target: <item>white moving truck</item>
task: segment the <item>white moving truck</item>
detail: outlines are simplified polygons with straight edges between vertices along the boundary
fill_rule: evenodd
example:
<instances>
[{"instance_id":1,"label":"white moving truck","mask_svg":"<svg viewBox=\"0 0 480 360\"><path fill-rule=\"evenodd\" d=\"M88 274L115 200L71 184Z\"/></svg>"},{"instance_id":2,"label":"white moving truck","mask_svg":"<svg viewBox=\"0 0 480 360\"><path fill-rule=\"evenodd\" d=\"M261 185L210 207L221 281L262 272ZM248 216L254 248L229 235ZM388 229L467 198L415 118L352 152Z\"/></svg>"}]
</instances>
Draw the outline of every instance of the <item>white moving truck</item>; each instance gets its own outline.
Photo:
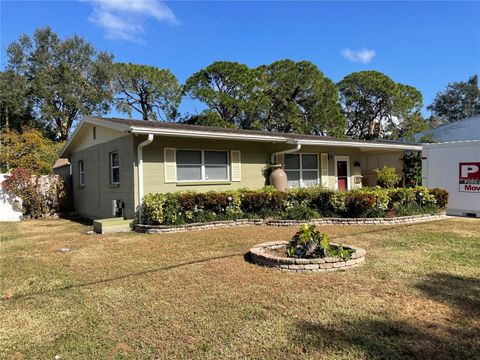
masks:
<instances>
[{"instance_id":1,"label":"white moving truck","mask_svg":"<svg viewBox=\"0 0 480 360\"><path fill-rule=\"evenodd\" d=\"M480 140L472 141L446 142L445 143L423 144L422 157L422 185L429 188L443 188L449 192L449 198L446 211L448 215L474 216L480 217Z\"/></svg>"}]
</instances>

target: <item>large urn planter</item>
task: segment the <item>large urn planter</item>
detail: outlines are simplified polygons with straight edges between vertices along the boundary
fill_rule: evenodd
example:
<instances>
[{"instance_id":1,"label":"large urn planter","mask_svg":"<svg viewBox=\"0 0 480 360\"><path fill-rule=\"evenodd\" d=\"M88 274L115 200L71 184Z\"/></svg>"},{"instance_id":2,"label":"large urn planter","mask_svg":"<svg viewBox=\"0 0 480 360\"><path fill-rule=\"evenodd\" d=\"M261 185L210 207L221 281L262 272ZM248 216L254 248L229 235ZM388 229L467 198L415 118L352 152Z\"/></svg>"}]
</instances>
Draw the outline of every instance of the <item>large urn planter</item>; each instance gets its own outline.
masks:
<instances>
[{"instance_id":1,"label":"large urn planter","mask_svg":"<svg viewBox=\"0 0 480 360\"><path fill-rule=\"evenodd\" d=\"M271 185L274 186L276 190L284 192L287 188L288 182L287 175L283 169L283 165L279 164L275 165L272 165L271 168L272 170L269 179Z\"/></svg>"}]
</instances>

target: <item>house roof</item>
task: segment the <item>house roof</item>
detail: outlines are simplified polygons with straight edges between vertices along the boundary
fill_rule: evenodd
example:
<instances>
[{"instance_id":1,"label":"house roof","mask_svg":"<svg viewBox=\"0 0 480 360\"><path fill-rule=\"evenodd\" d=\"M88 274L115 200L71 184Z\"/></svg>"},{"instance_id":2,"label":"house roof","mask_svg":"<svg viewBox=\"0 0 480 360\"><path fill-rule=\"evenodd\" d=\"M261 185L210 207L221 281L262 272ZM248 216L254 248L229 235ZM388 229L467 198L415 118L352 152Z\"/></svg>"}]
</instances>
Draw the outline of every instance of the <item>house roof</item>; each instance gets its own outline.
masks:
<instances>
[{"instance_id":1,"label":"house roof","mask_svg":"<svg viewBox=\"0 0 480 360\"><path fill-rule=\"evenodd\" d=\"M458 121L438 126L438 127L420 132L413 135L414 139L418 141L425 136L431 135L433 141L442 142L463 141L480 140L480 115L471 117Z\"/></svg>"},{"instance_id":2,"label":"house roof","mask_svg":"<svg viewBox=\"0 0 480 360\"><path fill-rule=\"evenodd\" d=\"M64 158L58 158L53 166L53 169L59 168L70 165L68 159Z\"/></svg>"},{"instance_id":3,"label":"house roof","mask_svg":"<svg viewBox=\"0 0 480 360\"><path fill-rule=\"evenodd\" d=\"M77 134L83 125L87 123L93 124L97 126L103 126L123 132L128 132L132 134L147 134L152 133L155 135L194 138L220 139L231 140L284 143L310 145L319 145L390 149L407 150L421 150L421 145L416 143L411 143L399 141L381 140L369 141L363 140L343 139L326 136L274 132L225 128L207 126L165 122L115 118L85 117L67 143L61 153L62 158L68 155L71 151L71 145Z\"/></svg>"}]
</instances>

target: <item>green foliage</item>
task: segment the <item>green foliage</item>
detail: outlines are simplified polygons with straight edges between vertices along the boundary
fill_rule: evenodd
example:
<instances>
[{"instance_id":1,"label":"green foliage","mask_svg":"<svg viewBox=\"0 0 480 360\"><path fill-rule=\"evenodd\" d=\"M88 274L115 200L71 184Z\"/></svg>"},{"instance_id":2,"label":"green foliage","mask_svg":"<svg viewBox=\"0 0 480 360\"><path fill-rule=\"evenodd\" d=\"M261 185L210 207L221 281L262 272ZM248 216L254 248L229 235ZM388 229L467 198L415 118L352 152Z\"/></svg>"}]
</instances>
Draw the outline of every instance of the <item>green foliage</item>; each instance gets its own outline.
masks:
<instances>
[{"instance_id":1,"label":"green foliage","mask_svg":"<svg viewBox=\"0 0 480 360\"><path fill-rule=\"evenodd\" d=\"M26 126L31 127L40 125L35 122L33 114L33 106L32 99L28 96L27 89L27 79L23 76L16 75L12 70L8 70L0 73L0 128L5 129L11 129L20 132L22 131L22 127Z\"/></svg>"},{"instance_id":2,"label":"green foliage","mask_svg":"<svg viewBox=\"0 0 480 360\"><path fill-rule=\"evenodd\" d=\"M396 168L392 167L385 166L382 168L373 169L373 171L377 177L377 181L378 185L384 188L393 188L398 184L401 179L401 177L397 175L396 170Z\"/></svg>"},{"instance_id":3,"label":"green foliage","mask_svg":"<svg viewBox=\"0 0 480 360\"><path fill-rule=\"evenodd\" d=\"M298 232L293 236L291 241L287 244L287 256L298 258L314 258L331 256L334 257L338 257L344 260L348 260L355 251L352 249L344 249L342 245L330 245L328 234L320 233L315 227L315 225L307 224L302 224Z\"/></svg>"},{"instance_id":4,"label":"green foliage","mask_svg":"<svg viewBox=\"0 0 480 360\"><path fill-rule=\"evenodd\" d=\"M338 92L334 83L323 75L313 63L306 61L295 62L290 60L281 60L268 65L263 65L255 69L251 69L245 65L233 62L215 62L191 76L185 83L184 92L193 98L206 104L208 109L198 116L191 117L185 121L190 123L247 129L315 134L327 134L333 136L343 136L345 125L338 101Z\"/></svg>"},{"instance_id":5,"label":"green foliage","mask_svg":"<svg viewBox=\"0 0 480 360\"><path fill-rule=\"evenodd\" d=\"M176 119L177 115L177 109L181 99L181 88L176 78L169 70L156 68L152 66L121 63L114 64L114 75L113 82L114 86L116 107L118 111L126 113L131 116L133 110L139 112L144 120L153 120L172 121Z\"/></svg>"},{"instance_id":6,"label":"green foliage","mask_svg":"<svg viewBox=\"0 0 480 360\"><path fill-rule=\"evenodd\" d=\"M97 52L92 45L76 35L63 41L48 27L37 29L32 38L24 34L19 39L8 46L7 53L8 60L7 69L18 77L26 79L26 93L29 100L24 101L33 103L34 111L37 116L37 121L44 124L54 139L67 140L72 124L83 116L95 113L107 113L112 96L110 83L112 64L112 56L103 52Z\"/></svg>"},{"instance_id":7,"label":"green foliage","mask_svg":"<svg viewBox=\"0 0 480 360\"><path fill-rule=\"evenodd\" d=\"M144 197L143 206L144 222L148 224L164 224L169 225L213 221L218 220L232 220L244 218L260 218L306 220L322 217L383 217L390 208L397 211L404 209L420 214L429 212L436 213L444 208L449 195L446 191L439 189L429 190L423 187L390 189L384 189L377 187L338 192L328 191L318 187L299 189L291 189L286 192L278 192L272 187L266 187L259 190L250 190L244 189L233 191L200 193L191 191L161 194L149 194Z\"/></svg>"},{"instance_id":8,"label":"green foliage","mask_svg":"<svg viewBox=\"0 0 480 360\"><path fill-rule=\"evenodd\" d=\"M327 257L330 249L328 235L321 233L315 229L315 225L306 224L302 224L298 232L293 236L291 241L287 244L287 255L291 257L304 258Z\"/></svg>"},{"instance_id":9,"label":"green foliage","mask_svg":"<svg viewBox=\"0 0 480 360\"><path fill-rule=\"evenodd\" d=\"M246 129L259 128L257 121L257 116L263 107L266 100L262 90L263 86L255 70L248 68L246 65L234 62L221 61L212 63L212 64L194 74L186 80L184 87L184 93L195 99L204 103L209 109L203 113L204 119L211 120L216 118L210 114L215 113L224 124L230 124L229 127L233 127ZM215 125L210 123L206 125Z\"/></svg>"},{"instance_id":10,"label":"green foliage","mask_svg":"<svg viewBox=\"0 0 480 360\"><path fill-rule=\"evenodd\" d=\"M38 218L56 213L67 207L68 200L66 196L65 185L59 177L51 176L43 179L38 176L34 176L22 167L18 167L11 172L9 177L2 183L2 187L11 194L22 198L22 211L25 217Z\"/></svg>"},{"instance_id":11,"label":"green foliage","mask_svg":"<svg viewBox=\"0 0 480 360\"><path fill-rule=\"evenodd\" d=\"M426 108L432 112L432 119L440 119L440 122L452 122L460 120L480 114L480 88L478 82L478 75L475 74L468 79L468 81L464 82L463 81L450 83L446 86L445 90L438 93L432 103Z\"/></svg>"},{"instance_id":12,"label":"green foliage","mask_svg":"<svg viewBox=\"0 0 480 360\"><path fill-rule=\"evenodd\" d=\"M384 137L388 134L395 139L401 134L410 132L405 127L409 122L418 123L423 102L421 93L413 87L395 82L385 74L375 71L362 71L347 75L338 85L340 93L340 99L347 122L346 136L357 139L375 139Z\"/></svg>"},{"instance_id":13,"label":"green foliage","mask_svg":"<svg viewBox=\"0 0 480 360\"><path fill-rule=\"evenodd\" d=\"M262 126L265 130L271 131L316 134L344 137L345 121L341 113L337 86L319 70L316 65L308 61L295 62L287 59L274 62L269 65L263 65L258 68L259 74L263 82L264 92L268 98L267 106L260 115Z\"/></svg>"},{"instance_id":14,"label":"green foliage","mask_svg":"<svg viewBox=\"0 0 480 360\"><path fill-rule=\"evenodd\" d=\"M42 135L40 131L35 129L24 128L22 133L5 129L0 132L0 141L1 145L0 158L0 171L5 172L12 168L22 167L32 174L38 175L53 174L53 165L57 159L61 148L64 144L63 142L55 143Z\"/></svg>"},{"instance_id":15,"label":"green foliage","mask_svg":"<svg viewBox=\"0 0 480 360\"><path fill-rule=\"evenodd\" d=\"M404 171L403 169L405 186L409 187L413 187L421 185L422 179L422 161L420 152L415 153L405 153L402 160L403 161Z\"/></svg>"}]
</instances>

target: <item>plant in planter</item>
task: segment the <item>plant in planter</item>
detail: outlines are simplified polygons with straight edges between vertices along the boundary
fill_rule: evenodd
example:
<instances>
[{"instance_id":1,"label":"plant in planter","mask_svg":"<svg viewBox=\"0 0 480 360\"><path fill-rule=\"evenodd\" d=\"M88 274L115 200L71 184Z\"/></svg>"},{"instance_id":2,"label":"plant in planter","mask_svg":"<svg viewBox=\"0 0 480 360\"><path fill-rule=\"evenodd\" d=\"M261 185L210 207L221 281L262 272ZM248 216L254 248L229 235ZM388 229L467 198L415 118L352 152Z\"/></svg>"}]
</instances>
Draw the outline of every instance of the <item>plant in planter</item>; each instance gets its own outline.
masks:
<instances>
[{"instance_id":1,"label":"plant in planter","mask_svg":"<svg viewBox=\"0 0 480 360\"><path fill-rule=\"evenodd\" d=\"M302 224L298 232L293 236L291 241L287 244L287 256L299 258L315 258L331 256L341 258L345 260L350 258L354 251L350 249L345 249L340 245L336 246L330 244L328 235L320 232L316 230L315 225L307 224Z\"/></svg>"}]
</instances>

